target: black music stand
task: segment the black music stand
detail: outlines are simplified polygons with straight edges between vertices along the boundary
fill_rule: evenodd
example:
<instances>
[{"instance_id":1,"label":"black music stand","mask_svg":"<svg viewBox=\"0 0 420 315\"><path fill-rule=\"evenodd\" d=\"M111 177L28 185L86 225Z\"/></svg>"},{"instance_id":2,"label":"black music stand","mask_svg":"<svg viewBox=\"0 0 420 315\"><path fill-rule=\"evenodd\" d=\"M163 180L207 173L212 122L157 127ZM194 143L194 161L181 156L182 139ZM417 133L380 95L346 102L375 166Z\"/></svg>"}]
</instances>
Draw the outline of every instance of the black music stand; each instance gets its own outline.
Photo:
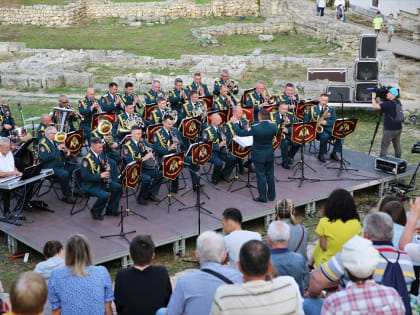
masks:
<instances>
[{"instance_id":1,"label":"black music stand","mask_svg":"<svg viewBox=\"0 0 420 315\"><path fill-rule=\"evenodd\" d=\"M122 194L126 201L126 207L125 216L129 216L131 214L137 215L147 221L147 217L136 212L130 209L129 210L128 199L129 195L128 193L128 189L135 189L140 180L141 176L142 166L142 160L137 160L128 164L122 172L120 176L121 180L122 190Z\"/></svg>"},{"instance_id":2,"label":"black music stand","mask_svg":"<svg viewBox=\"0 0 420 315\"><path fill-rule=\"evenodd\" d=\"M321 180L314 178L309 178L305 177L304 172L305 167L307 167L316 173L317 172L304 161L304 148L306 141L310 142L315 138L316 134L316 122L308 122L306 123L296 123L292 125L292 132L291 137L292 141L297 143L301 145L300 160L293 167L295 170L292 177L288 177L288 179L295 180L299 180L299 187L300 189L304 181L313 182L317 182ZM302 171L300 177L294 177L298 170Z\"/></svg>"}]
</instances>

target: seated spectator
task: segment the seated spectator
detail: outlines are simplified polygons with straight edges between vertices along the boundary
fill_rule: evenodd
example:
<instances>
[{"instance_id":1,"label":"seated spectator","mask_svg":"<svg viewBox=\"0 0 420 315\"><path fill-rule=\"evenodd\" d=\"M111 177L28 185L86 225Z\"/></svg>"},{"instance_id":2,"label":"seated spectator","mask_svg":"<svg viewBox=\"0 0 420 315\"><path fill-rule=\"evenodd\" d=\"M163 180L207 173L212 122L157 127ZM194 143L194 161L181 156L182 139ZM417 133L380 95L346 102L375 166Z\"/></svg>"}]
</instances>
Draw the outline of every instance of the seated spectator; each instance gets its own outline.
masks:
<instances>
[{"instance_id":1,"label":"seated spectator","mask_svg":"<svg viewBox=\"0 0 420 315\"><path fill-rule=\"evenodd\" d=\"M320 221L315 231L319 236L319 240L314 251L314 261L316 266L318 267L340 251L344 243L346 242L355 235L361 235L362 231L360 220L353 197L347 190L341 189L335 189L330 195L326 202L324 209L324 216Z\"/></svg>"},{"instance_id":2,"label":"seated spectator","mask_svg":"<svg viewBox=\"0 0 420 315\"><path fill-rule=\"evenodd\" d=\"M167 306L172 290L168 273L165 267L161 266L152 266L151 263L155 256L155 245L149 235L137 235L130 243L130 256L134 263L134 267L120 270L117 274L115 281L115 299L116 309L118 314L149 314L154 315L158 309Z\"/></svg>"},{"instance_id":3,"label":"seated spectator","mask_svg":"<svg viewBox=\"0 0 420 315\"><path fill-rule=\"evenodd\" d=\"M387 203L391 201L400 201L401 203L401 198L398 197L394 195L387 194L382 197L378 204L378 211L382 211L383 206Z\"/></svg>"},{"instance_id":4,"label":"seated spectator","mask_svg":"<svg viewBox=\"0 0 420 315\"><path fill-rule=\"evenodd\" d=\"M43 249L43 253L46 260L38 263L33 271L39 274L48 282L52 271L58 268L65 267L64 254L65 252L63 246L60 241L55 240L45 242ZM51 309L48 300L45 304L43 314L47 315L51 314Z\"/></svg>"},{"instance_id":5,"label":"seated spectator","mask_svg":"<svg viewBox=\"0 0 420 315\"><path fill-rule=\"evenodd\" d=\"M49 287L48 298L51 305L52 314L67 314L112 315L112 311L111 304L114 299L111 279L109 274L104 266L93 266L93 259L91 247L86 237L80 234L77 234L70 237L67 242L65 250L65 262L66 266L52 271L48 286Z\"/></svg>"},{"instance_id":6,"label":"seated spectator","mask_svg":"<svg viewBox=\"0 0 420 315\"><path fill-rule=\"evenodd\" d=\"M266 281L266 276L270 274L273 268L273 265L270 258L270 250L262 241L252 240L247 242L241 247L238 267L244 277L244 284L223 285L218 288L215 294L211 312L212 315L226 314L236 314L240 315L253 314L303 314L302 305L302 298L300 294L298 286L293 278L289 276L283 276L270 280Z\"/></svg>"},{"instance_id":7,"label":"seated spectator","mask_svg":"<svg viewBox=\"0 0 420 315\"><path fill-rule=\"evenodd\" d=\"M309 273L307 261L302 255L298 253L290 252L287 247L287 242L290 236L290 230L289 225L281 221L272 221L268 230L268 241L271 248L271 258L274 266L279 276L292 276L295 280L299 287L302 297L309 281Z\"/></svg>"},{"instance_id":8,"label":"seated spectator","mask_svg":"<svg viewBox=\"0 0 420 315\"><path fill-rule=\"evenodd\" d=\"M39 274L29 271L19 274L13 281L10 288L10 300L12 312L5 314L12 315L31 315L42 314L43 308L47 298L47 285L44 279Z\"/></svg>"},{"instance_id":9,"label":"seated spectator","mask_svg":"<svg viewBox=\"0 0 420 315\"><path fill-rule=\"evenodd\" d=\"M383 212L388 213L391 217L394 223L393 225L394 227L393 245L397 248L402 233L407 221L406 213L403 205L402 202L398 201L390 201L383 205L383 206L381 210L379 211Z\"/></svg>"},{"instance_id":10,"label":"seated spectator","mask_svg":"<svg viewBox=\"0 0 420 315\"><path fill-rule=\"evenodd\" d=\"M297 224L294 214L295 211L293 201L289 199L284 199L277 203L275 210L275 220L279 220L284 222L288 224L290 228L290 237L287 244L289 251L300 253L302 255L308 260L307 256L307 252L308 234L306 228L302 225Z\"/></svg>"},{"instance_id":11,"label":"seated spectator","mask_svg":"<svg viewBox=\"0 0 420 315\"><path fill-rule=\"evenodd\" d=\"M357 235L343 245L341 256L343 267L348 276L350 281L347 285L345 290L340 291L328 297L323 304L321 314L325 315L346 314L405 314L405 308L400 296L394 288L378 284L373 279L373 274L379 262L379 252L373 247L372 242Z\"/></svg>"},{"instance_id":12,"label":"seated spectator","mask_svg":"<svg viewBox=\"0 0 420 315\"><path fill-rule=\"evenodd\" d=\"M237 268L237 263L239 259L239 252L242 245L246 242L250 240L261 240L261 236L260 233L246 230L242 230L241 223L242 225L242 214L238 209L234 208L228 208L223 212L222 223L225 231L228 235L224 237L225 244L225 248L229 262L230 267Z\"/></svg>"},{"instance_id":13,"label":"seated spectator","mask_svg":"<svg viewBox=\"0 0 420 315\"><path fill-rule=\"evenodd\" d=\"M381 256L374 272L373 279L376 283L381 283L384 272L387 265L387 260L394 262L398 259L398 263L402 269L407 287L409 289L414 279L414 275L413 266L410 257L404 252L399 251L394 248L392 243L393 233L393 223L392 219L387 213L379 212L374 212L365 217L363 228L363 236L373 242L373 245L385 258ZM344 270L343 264L341 256L341 252L339 252L320 267L311 273L309 287L306 294L310 299L305 299L304 304L304 308L308 315L313 314L319 314L324 299L319 299L323 289L339 284L340 289L344 289L349 280Z\"/></svg>"},{"instance_id":14,"label":"seated spectator","mask_svg":"<svg viewBox=\"0 0 420 315\"><path fill-rule=\"evenodd\" d=\"M196 257L201 266L201 270L184 275L179 278L169 302L167 309L167 314L172 315L174 314L179 315L183 314L188 315L209 314L216 289L220 286L226 283L240 283L243 281L241 273L235 269L223 266L222 263L226 258L225 246L223 236L212 231L206 231L197 238L197 244Z\"/></svg>"}]
</instances>

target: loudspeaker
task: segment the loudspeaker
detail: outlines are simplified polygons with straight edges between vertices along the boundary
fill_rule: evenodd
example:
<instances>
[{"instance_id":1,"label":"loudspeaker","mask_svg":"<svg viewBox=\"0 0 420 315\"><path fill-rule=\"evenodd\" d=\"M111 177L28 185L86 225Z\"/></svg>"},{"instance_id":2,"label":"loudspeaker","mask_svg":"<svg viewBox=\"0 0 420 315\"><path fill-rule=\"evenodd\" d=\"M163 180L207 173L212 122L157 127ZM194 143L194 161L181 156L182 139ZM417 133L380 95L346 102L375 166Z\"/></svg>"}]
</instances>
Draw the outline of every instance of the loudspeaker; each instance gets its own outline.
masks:
<instances>
[{"instance_id":1,"label":"loudspeaker","mask_svg":"<svg viewBox=\"0 0 420 315\"><path fill-rule=\"evenodd\" d=\"M362 59L376 59L377 55L377 38L375 34L363 34L360 36L359 43L359 58Z\"/></svg>"},{"instance_id":2,"label":"loudspeaker","mask_svg":"<svg viewBox=\"0 0 420 315\"><path fill-rule=\"evenodd\" d=\"M342 99L340 93L343 95L343 102L346 103L351 103L351 88L350 86L346 86L342 85L344 86L327 86L326 91L326 92L329 96L329 102L337 103L341 103Z\"/></svg>"},{"instance_id":3,"label":"loudspeaker","mask_svg":"<svg viewBox=\"0 0 420 315\"><path fill-rule=\"evenodd\" d=\"M372 88L377 87L377 83L378 82L375 81L371 82L355 82L354 93L354 97L353 101L355 102L368 103L372 101L371 95L371 91L368 92L364 89L368 88Z\"/></svg>"},{"instance_id":4,"label":"loudspeaker","mask_svg":"<svg viewBox=\"0 0 420 315\"><path fill-rule=\"evenodd\" d=\"M317 80L327 80L335 82L346 82L347 76L347 68L308 68L307 71L307 79L308 81Z\"/></svg>"},{"instance_id":5,"label":"loudspeaker","mask_svg":"<svg viewBox=\"0 0 420 315\"><path fill-rule=\"evenodd\" d=\"M378 80L378 78L379 64L377 60L364 60L356 59L355 64L354 75L354 79L358 81L374 81Z\"/></svg>"}]
</instances>

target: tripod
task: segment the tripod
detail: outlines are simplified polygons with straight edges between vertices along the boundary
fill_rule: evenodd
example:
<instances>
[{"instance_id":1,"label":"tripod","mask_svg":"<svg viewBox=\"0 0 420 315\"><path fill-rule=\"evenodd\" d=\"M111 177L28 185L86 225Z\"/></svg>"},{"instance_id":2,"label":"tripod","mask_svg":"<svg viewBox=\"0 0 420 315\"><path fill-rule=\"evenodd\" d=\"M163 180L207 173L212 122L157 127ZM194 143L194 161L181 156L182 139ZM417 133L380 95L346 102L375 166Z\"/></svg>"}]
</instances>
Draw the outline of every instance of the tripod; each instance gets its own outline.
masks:
<instances>
[{"instance_id":1,"label":"tripod","mask_svg":"<svg viewBox=\"0 0 420 315\"><path fill-rule=\"evenodd\" d=\"M230 191L231 188L234 182L239 181L244 183L246 184L242 186L235 189L231 191L232 193L243 189L247 187L253 199L255 197L251 188L253 188L257 189L258 188L251 184L250 175L250 167L248 167L247 170L247 180L245 181L241 179L240 178L236 179L237 175L237 172L234 179L229 187L228 191ZM248 161L249 159L249 154L251 153L248 153Z\"/></svg>"}]
</instances>

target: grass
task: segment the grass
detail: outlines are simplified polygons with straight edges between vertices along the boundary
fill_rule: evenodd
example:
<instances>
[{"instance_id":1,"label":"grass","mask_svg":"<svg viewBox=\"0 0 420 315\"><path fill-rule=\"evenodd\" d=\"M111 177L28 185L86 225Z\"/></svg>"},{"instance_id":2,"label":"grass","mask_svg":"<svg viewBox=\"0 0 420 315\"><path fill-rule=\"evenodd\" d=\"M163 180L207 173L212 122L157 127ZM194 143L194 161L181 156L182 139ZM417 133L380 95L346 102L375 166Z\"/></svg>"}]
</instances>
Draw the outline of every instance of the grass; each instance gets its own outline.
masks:
<instances>
[{"instance_id":1,"label":"grass","mask_svg":"<svg viewBox=\"0 0 420 315\"><path fill-rule=\"evenodd\" d=\"M225 36L219 39L220 47L201 47L191 35L190 30L192 28L215 25L220 25L230 22L260 22L264 20L259 17L248 17L242 21L237 18L208 18L190 20L186 19L177 19L166 24L149 27L136 28L118 24L116 19L108 19L100 21L88 21L82 24L58 30L54 28L42 27L29 25L21 26L0 25L0 41L25 42L28 48L73 49L116 49L115 43L118 42L118 49L138 55L146 55L158 58L180 58L181 54L204 54L227 55L250 54L256 47L260 47L263 53L277 53L291 55L310 54L323 55L337 47L309 37L303 36L294 32L276 33L272 42L266 43L259 42L256 35L243 35Z\"/></svg>"},{"instance_id":2,"label":"grass","mask_svg":"<svg viewBox=\"0 0 420 315\"><path fill-rule=\"evenodd\" d=\"M22 5L27 6L38 5L42 4L43 5L65 5L72 2L75 2L75 0L1 0L0 2L0 6L3 7L19 7Z\"/></svg>"}]
</instances>

